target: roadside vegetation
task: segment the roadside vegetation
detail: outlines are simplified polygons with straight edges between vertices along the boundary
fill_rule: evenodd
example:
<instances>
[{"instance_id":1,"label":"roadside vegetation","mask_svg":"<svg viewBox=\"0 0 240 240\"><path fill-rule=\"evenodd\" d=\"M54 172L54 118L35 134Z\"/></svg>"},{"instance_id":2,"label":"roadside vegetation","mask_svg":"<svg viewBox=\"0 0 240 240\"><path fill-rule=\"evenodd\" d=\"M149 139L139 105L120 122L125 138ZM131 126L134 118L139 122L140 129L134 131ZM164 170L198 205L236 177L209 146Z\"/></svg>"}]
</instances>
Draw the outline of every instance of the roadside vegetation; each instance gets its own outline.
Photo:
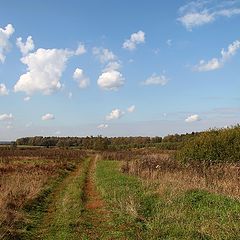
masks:
<instances>
[{"instance_id":1,"label":"roadside vegetation","mask_svg":"<svg viewBox=\"0 0 240 240\"><path fill-rule=\"evenodd\" d=\"M90 239L165 239L232 239L240 239L240 126L221 129L215 129L203 132L150 138L146 137L112 138L97 137L75 138L37 137L20 139L10 145L0 146L0 238L5 240L14 239Z\"/></svg>"}]
</instances>

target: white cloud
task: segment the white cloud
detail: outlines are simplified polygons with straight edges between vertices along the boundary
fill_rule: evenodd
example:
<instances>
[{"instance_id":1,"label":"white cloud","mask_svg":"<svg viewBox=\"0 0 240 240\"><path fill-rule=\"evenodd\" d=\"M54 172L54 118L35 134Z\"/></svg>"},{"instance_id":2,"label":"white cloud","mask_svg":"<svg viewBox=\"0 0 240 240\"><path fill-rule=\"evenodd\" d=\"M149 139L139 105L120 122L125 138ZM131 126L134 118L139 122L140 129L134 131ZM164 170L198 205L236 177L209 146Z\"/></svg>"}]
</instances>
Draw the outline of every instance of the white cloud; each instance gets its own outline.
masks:
<instances>
[{"instance_id":1,"label":"white cloud","mask_svg":"<svg viewBox=\"0 0 240 240\"><path fill-rule=\"evenodd\" d=\"M142 43L146 42L145 41L145 33L142 31L138 31L138 32L131 34L130 39L125 40L125 42L124 42L122 47L125 49L132 50L136 49L136 45Z\"/></svg>"},{"instance_id":2,"label":"white cloud","mask_svg":"<svg viewBox=\"0 0 240 240\"><path fill-rule=\"evenodd\" d=\"M130 114L131 113L135 111L135 105L131 105L133 106L128 107L127 110Z\"/></svg>"},{"instance_id":3,"label":"white cloud","mask_svg":"<svg viewBox=\"0 0 240 240\"><path fill-rule=\"evenodd\" d=\"M1 114L0 117L0 121L8 121L13 119L13 114L9 113L11 114L8 114L4 113L6 114Z\"/></svg>"},{"instance_id":4,"label":"white cloud","mask_svg":"<svg viewBox=\"0 0 240 240\"><path fill-rule=\"evenodd\" d=\"M166 42L166 43L170 48L172 45L172 40L170 39L169 38Z\"/></svg>"},{"instance_id":5,"label":"white cloud","mask_svg":"<svg viewBox=\"0 0 240 240\"><path fill-rule=\"evenodd\" d=\"M199 121L202 119L198 116L200 115L194 114L196 115L192 115L186 118L185 121L185 122L189 123Z\"/></svg>"},{"instance_id":6,"label":"white cloud","mask_svg":"<svg viewBox=\"0 0 240 240\"><path fill-rule=\"evenodd\" d=\"M235 15L236 15L240 14L240 10L239 5L237 1L232 1L230 5L228 1L227 1L217 4L213 3L213 1L203 1L197 0L199 1L193 1L183 6L179 9L180 16L178 19L183 25L186 29L190 31L195 27L201 26L215 21L217 18L222 17L227 17L229 18Z\"/></svg>"},{"instance_id":7,"label":"white cloud","mask_svg":"<svg viewBox=\"0 0 240 240\"><path fill-rule=\"evenodd\" d=\"M92 51L93 52L93 56L94 54L99 60L102 64L107 63L107 62L116 60L117 58L112 51L108 50L110 49L100 48L94 47Z\"/></svg>"},{"instance_id":8,"label":"white cloud","mask_svg":"<svg viewBox=\"0 0 240 240\"><path fill-rule=\"evenodd\" d=\"M105 90L118 90L124 83L124 78L120 72L115 70L109 70L111 71L106 71L101 74L98 79L97 82L100 88L104 89Z\"/></svg>"},{"instance_id":9,"label":"white cloud","mask_svg":"<svg viewBox=\"0 0 240 240\"><path fill-rule=\"evenodd\" d=\"M108 128L108 124L101 124L96 127L99 129L104 129Z\"/></svg>"},{"instance_id":10,"label":"white cloud","mask_svg":"<svg viewBox=\"0 0 240 240\"><path fill-rule=\"evenodd\" d=\"M68 98L71 99L73 95L73 93L71 92L68 93Z\"/></svg>"},{"instance_id":11,"label":"white cloud","mask_svg":"<svg viewBox=\"0 0 240 240\"><path fill-rule=\"evenodd\" d=\"M178 19L188 30L192 30L193 27L204 25L204 24L209 23L214 21L214 17L213 15L208 13L209 12L203 12L199 13L187 13L187 14L183 16Z\"/></svg>"},{"instance_id":12,"label":"white cloud","mask_svg":"<svg viewBox=\"0 0 240 240\"><path fill-rule=\"evenodd\" d=\"M115 70L119 70L121 67L121 65L119 61L111 61L113 62L109 62L106 66L103 71L105 72L108 71Z\"/></svg>"},{"instance_id":13,"label":"white cloud","mask_svg":"<svg viewBox=\"0 0 240 240\"><path fill-rule=\"evenodd\" d=\"M25 96L23 100L26 101L30 101L31 97L30 96L26 96L26 98Z\"/></svg>"},{"instance_id":14,"label":"white cloud","mask_svg":"<svg viewBox=\"0 0 240 240\"><path fill-rule=\"evenodd\" d=\"M169 80L165 75L160 75L152 74L152 76L147 79L143 82L143 85L159 85L163 86L166 85Z\"/></svg>"},{"instance_id":15,"label":"white cloud","mask_svg":"<svg viewBox=\"0 0 240 240\"><path fill-rule=\"evenodd\" d=\"M194 66L193 70L201 72L208 71L210 71L218 69L224 66L225 62L229 60L232 56L234 56L240 47L240 41L236 40L238 41L235 41L231 44L228 47L227 51L226 51L223 49L222 49L220 58L214 58L208 61L201 60L198 65Z\"/></svg>"},{"instance_id":16,"label":"white cloud","mask_svg":"<svg viewBox=\"0 0 240 240\"><path fill-rule=\"evenodd\" d=\"M10 50L10 44L9 39L14 32L15 30L11 24L9 24L3 29L4 28L0 28L0 62L3 63L4 63L6 56L5 57L6 53Z\"/></svg>"},{"instance_id":17,"label":"white cloud","mask_svg":"<svg viewBox=\"0 0 240 240\"><path fill-rule=\"evenodd\" d=\"M44 115L40 118L44 121L49 120L54 120L55 118L56 117L52 114L50 113L48 113Z\"/></svg>"},{"instance_id":18,"label":"white cloud","mask_svg":"<svg viewBox=\"0 0 240 240\"><path fill-rule=\"evenodd\" d=\"M106 116L106 120L112 120L121 118L124 114L124 112L119 109L114 109Z\"/></svg>"},{"instance_id":19,"label":"white cloud","mask_svg":"<svg viewBox=\"0 0 240 240\"><path fill-rule=\"evenodd\" d=\"M6 84L0 83L0 96L5 96L9 94L9 92L5 85Z\"/></svg>"},{"instance_id":20,"label":"white cloud","mask_svg":"<svg viewBox=\"0 0 240 240\"><path fill-rule=\"evenodd\" d=\"M78 46L77 50L75 51L75 55L79 56L85 53L86 53L86 49L84 44L82 43L81 42Z\"/></svg>"},{"instance_id":21,"label":"white cloud","mask_svg":"<svg viewBox=\"0 0 240 240\"><path fill-rule=\"evenodd\" d=\"M74 52L64 49L47 49L39 48L36 52L30 53L22 58L21 59L23 64L27 65L27 71L25 74L21 75L18 81L14 87L14 91L17 92L22 91L29 95L33 94L35 92L41 92L44 94L50 94L55 91L60 89L62 86L60 79L65 68L67 62L70 57L74 55Z\"/></svg>"},{"instance_id":22,"label":"white cloud","mask_svg":"<svg viewBox=\"0 0 240 240\"><path fill-rule=\"evenodd\" d=\"M34 50L34 43L32 39L32 36L28 36L28 37L25 43L23 42L21 37L17 38L16 43L16 44L20 50L23 55L27 55L30 52Z\"/></svg>"},{"instance_id":23,"label":"white cloud","mask_svg":"<svg viewBox=\"0 0 240 240\"><path fill-rule=\"evenodd\" d=\"M76 68L73 75L73 79L75 79L78 83L79 88L85 88L89 85L90 81L88 77L85 76L83 70L79 68Z\"/></svg>"}]
</instances>

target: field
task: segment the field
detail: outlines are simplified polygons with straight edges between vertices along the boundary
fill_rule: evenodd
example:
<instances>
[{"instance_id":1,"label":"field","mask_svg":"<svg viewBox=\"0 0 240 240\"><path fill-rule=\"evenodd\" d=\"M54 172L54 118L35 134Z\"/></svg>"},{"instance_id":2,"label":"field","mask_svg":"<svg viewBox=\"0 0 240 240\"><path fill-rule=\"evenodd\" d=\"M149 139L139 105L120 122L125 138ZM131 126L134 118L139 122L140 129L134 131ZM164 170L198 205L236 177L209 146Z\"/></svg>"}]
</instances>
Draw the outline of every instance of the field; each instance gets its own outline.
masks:
<instances>
[{"instance_id":1,"label":"field","mask_svg":"<svg viewBox=\"0 0 240 240\"><path fill-rule=\"evenodd\" d=\"M0 147L0 239L125 239L236 239L240 239L240 163L235 157L233 161L205 161L200 161L191 156L191 160L187 157L193 147L189 144L197 145L203 136L201 134L177 150L165 150L155 147L133 148L125 150L99 150L71 148L22 147L20 146ZM204 134L210 136L215 133L209 132ZM212 145L211 152L214 153L214 145ZM200 151L200 146L195 152ZM226 132L220 134L225 136Z\"/></svg>"}]
</instances>

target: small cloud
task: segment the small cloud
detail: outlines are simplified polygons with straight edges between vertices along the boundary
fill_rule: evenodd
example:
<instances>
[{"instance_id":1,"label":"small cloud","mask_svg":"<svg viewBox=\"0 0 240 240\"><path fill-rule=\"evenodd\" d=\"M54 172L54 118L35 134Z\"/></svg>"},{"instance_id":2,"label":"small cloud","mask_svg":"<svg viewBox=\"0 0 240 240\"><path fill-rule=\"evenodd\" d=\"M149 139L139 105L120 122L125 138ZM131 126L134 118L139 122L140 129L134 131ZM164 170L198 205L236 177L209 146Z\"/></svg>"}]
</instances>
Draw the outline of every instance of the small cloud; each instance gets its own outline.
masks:
<instances>
[{"instance_id":1,"label":"small cloud","mask_svg":"<svg viewBox=\"0 0 240 240\"><path fill-rule=\"evenodd\" d=\"M106 71L101 74L98 79L97 82L100 88L104 89L105 90L115 90L115 91L119 89L120 87L124 85L124 78L120 72L116 70L108 70L110 71Z\"/></svg>"},{"instance_id":2,"label":"small cloud","mask_svg":"<svg viewBox=\"0 0 240 240\"><path fill-rule=\"evenodd\" d=\"M43 121L52 120L56 119L55 118L55 116L53 114L49 113L46 114L41 117L41 118Z\"/></svg>"},{"instance_id":3,"label":"small cloud","mask_svg":"<svg viewBox=\"0 0 240 240\"><path fill-rule=\"evenodd\" d=\"M129 107L128 106L127 111L130 113L134 112L136 108L135 109L135 105L133 105Z\"/></svg>"},{"instance_id":4,"label":"small cloud","mask_svg":"<svg viewBox=\"0 0 240 240\"><path fill-rule=\"evenodd\" d=\"M99 129L104 129L108 128L108 124L101 124L96 127Z\"/></svg>"},{"instance_id":5,"label":"small cloud","mask_svg":"<svg viewBox=\"0 0 240 240\"><path fill-rule=\"evenodd\" d=\"M136 46L141 43L144 43L145 41L145 33L142 31L138 31L138 32L131 34L130 39L125 40L125 42L124 42L122 47L125 49L132 50L136 49Z\"/></svg>"},{"instance_id":6,"label":"small cloud","mask_svg":"<svg viewBox=\"0 0 240 240\"><path fill-rule=\"evenodd\" d=\"M192 115L186 118L185 121L185 122L189 123L199 121L202 119L198 116L200 115L194 114L196 115Z\"/></svg>"},{"instance_id":7,"label":"small cloud","mask_svg":"<svg viewBox=\"0 0 240 240\"><path fill-rule=\"evenodd\" d=\"M77 50L75 51L75 55L79 56L84 54L85 52L86 54L86 49L84 44L82 43L81 42L78 46Z\"/></svg>"},{"instance_id":8,"label":"small cloud","mask_svg":"<svg viewBox=\"0 0 240 240\"><path fill-rule=\"evenodd\" d=\"M92 51L93 52L93 56L94 54L99 60L102 64L106 63L110 61L114 61L118 58L114 55L114 53L108 49L104 48L100 48L94 47Z\"/></svg>"},{"instance_id":9,"label":"small cloud","mask_svg":"<svg viewBox=\"0 0 240 240\"><path fill-rule=\"evenodd\" d=\"M121 118L124 114L124 112L119 109L114 109L106 116L106 120L112 120Z\"/></svg>"},{"instance_id":10,"label":"small cloud","mask_svg":"<svg viewBox=\"0 0 240 240\"><path fill-rule=\"evenodd\" d=\"M5 85L6 84L1 83L0 86L0 96L5 96L9 94L9 92Z\"/></svg>"},{"instance_id":11,"label":"small cloud","mask_svg":"<svg viewBox=\"0 0 240 240\"><path fill-rule=\"evenodd\" d=\"M143 85L159 85L163 86L166 85L169 80L165 75L160 75L152 74L152 76L147 79L143 82Z\"/></svg>"},{"instance_id":12,"label":"small cloud","mask_svg":"<svg viewBox=\"0 0 240 240\"><path fill-rule=\"evenodd\" d=\"M15 30L12 25L13 24L9 24L4 28L0 28L0 62L3 63L5 62L6 54L10 49L11 47L11 43L10 45L9 39L14 32Z\"/></svg>"},{"instance_id":13,"label":"small cloud","mask_svg":"<svg viewBox=\"0 0 240 240\"><path fill-rule=\"evenodd\" d=\"M57 131L56 130L55 135L60 135L61 133L61 131Z\"/></svg>"},{"instance_id":14,"label":"small cloud","mask_svg":"<svg viewBox=\"0 0 240 240\"><path fill-rule=\"evenodd\" d=\"M239 15L240 14L240 10L239 6L238 1L219 1L219 3L213 5L214 1L190 1L190 2L180 8L179 11L180 16L177 20L189 31L192 31L193 28L197 27L214 22L215 21L219 18L222 17L227 17L229 18L235 15Z\"/></svg>"},{"instance_id":15,"label":"small cloud","mask_svg":"<svg viewBox=\"0 0 240 240\"><path fill-rule=\"evenodd\" d=\"M68 98L71 99L73 95L72 92L69 92L68 94Z\"/></svg>"},{"instance_id":16,"label":"small cloud","mask_svg":"<svg viewBox=\"0 0 240 240\"><path fill-rule=\"evenodd\" d=\"M11 114L8 114L4 113L6 114L1 114L0 117L0 121L8 121L13 119L13 114L9 113Z\"/></svg>"},{"instance_id":17,"label":"small cloud","mask_svg":"<svg viewBox=\"0 0 240 240\"><path fill-rule=\"evenodd\" d=\"M79 68L76 68L73 74L73 79L77 81L78 83L79 88L84 88L88 87L88 86L90 82L89 78L85 76L83 70Z\"/></svg>"},{"instance_id":18,"label":"small cloud","mask_svg":"<svg viewBox=\"0 0 240 240\"><path fill-rule=\"evenodd\" d=\"M119 70L121 67L121 65L119 61L111 61L113 62L109 62L106 66L103 71L104 72L115 70Z\"/></svg>"},{"instance_id":19,"label":"small cloud","mask_svg":"<svg viewBox=\"0 0 240 240\"><path fill-rule=\"evenodd\" d=\"M17 38L16 43L17 47L19 48L22 54L23 55L27 55L29 52L33 51L35 46L34 47L34 43L32 39L32 36L28 36L28 37L25 43L23 42L21 37Z\"/></svg>"},{"instance_id":20,"label":"small cloud","mask_svg":"<svg viewBox=\"0 0 240 240\"><path fill-rule=\"evenodd\" d=\"M206 62L203 60L200 61L198 65L194 66L193 70L201 72L210 71L212 71L220 68L224 66L224 65L231 57L235 55L240 47L240 42L238 39L231 44L229 45L227 50L225 51L223 48L221 51L221 57L219 58L213 58L210 60Z\"/></svg>"},{"instance_id":21,"label":"small cloud","mask_svg":"<svg viewBox=\"0 0 240 240\"><path fill-rule=\"evenodd\" d=\"M166 43L170 48L172 45L172 40L170 39L169 38L166 42Z\"/></svg>"},{"instance_id":22,"label":"small cloud","mask_svg":"<svg viewBox=\"0 0 240 240\"><path fill-rule=\"evenodd\" d=\"M25 96L23 100L26 101L30 101L31 97L30 96L26 96L26 98Z\"/></svg>"},{"instance_id":23,"label":"small cloud","mask_svg":"<svg viewBox=\"0 0 240 240\"><path fill-rule=\"evenodd\" d=\"M154 50L153 49L154 54L158 55L160 51L160 49L158 48Z\"/></svg>"}]
</instances>

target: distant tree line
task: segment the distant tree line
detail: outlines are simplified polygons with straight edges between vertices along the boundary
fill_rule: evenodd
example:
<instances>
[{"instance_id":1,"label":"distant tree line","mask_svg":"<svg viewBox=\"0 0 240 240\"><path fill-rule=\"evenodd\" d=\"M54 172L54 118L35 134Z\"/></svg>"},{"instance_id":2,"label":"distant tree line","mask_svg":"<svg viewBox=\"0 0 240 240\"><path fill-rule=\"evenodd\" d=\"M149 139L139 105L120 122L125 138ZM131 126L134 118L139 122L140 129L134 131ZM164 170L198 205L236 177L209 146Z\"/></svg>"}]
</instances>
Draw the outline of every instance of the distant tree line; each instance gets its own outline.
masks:
<instances>
[{"instance_id":1,"label":"distant tree line","mask_svg":"<svg viewBox=\"0 0 240 240\"><path fill-rule=\"evenodd\" d=\"M75 147L83 149L104 150L110 149L112 150L129 149L133 148L154 147L158 147L164 149L175 149L180 145L178 144L198 134L194 132L190 134L181 134L169 135L163 138L158 136L154 137L110 137L112 138L100 136L94 137L93 136L87 137L45 137L41 136L29 137L20 138L16 140L16 145L40 146L47 147L62 147L66 148L71 147Z\"/></svg>"}]
</instances>

